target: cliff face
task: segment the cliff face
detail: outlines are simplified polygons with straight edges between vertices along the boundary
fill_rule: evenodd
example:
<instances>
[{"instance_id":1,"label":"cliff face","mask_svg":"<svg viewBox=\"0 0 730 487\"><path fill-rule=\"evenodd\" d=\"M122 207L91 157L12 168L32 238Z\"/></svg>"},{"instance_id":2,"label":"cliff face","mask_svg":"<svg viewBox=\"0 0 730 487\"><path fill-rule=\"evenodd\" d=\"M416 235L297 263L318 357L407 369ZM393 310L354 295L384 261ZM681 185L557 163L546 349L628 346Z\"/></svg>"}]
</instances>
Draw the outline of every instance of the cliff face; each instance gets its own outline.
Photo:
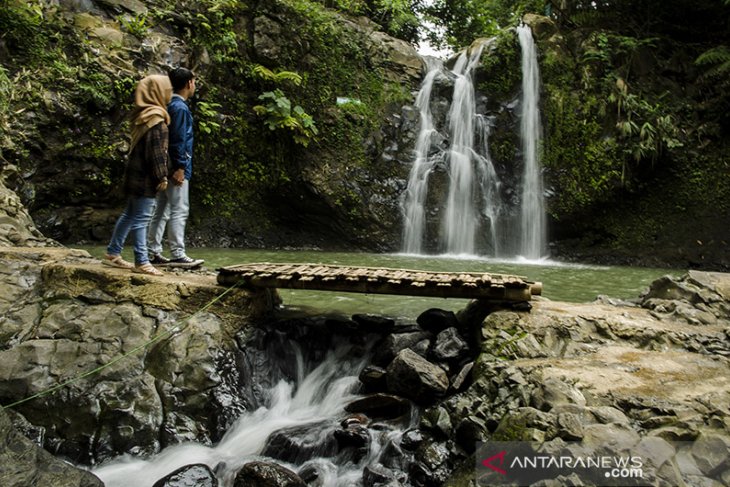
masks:
<instances>
[{"instance_id":1,"label":"cliff face","mask_svg":"<svg viewBox=\"0 0 730 487\"><path fill-rule=\"evenodd\" d=\"M198 94L192 102L197 127L189 241L192 245L396 250L402 226L400 208L418 129L418 114L412 105L425 68L410 45L381 33L369 20L346 18L305 0L173 2L169 0L65 0L46 5L12 0L0 15L0 157L19 170L6 180L45 235L65 243L107 241L123 199L119 191L128 139L126 117L135 83L143 76L180 64L194 68L200 80ZM718 125L707 121L694 60L700 48L666 40L638 42L593 29L562 30L545 17L527 16L537 42L542 79L543 160L552 256L566 259L720 269L730 267L727 255L728 227L727 141ZM508 208L516 208L520 168L517 126L520 82L519 47L513 31L505 30L483 57L476 75L480 111L496 121L489 143L495 166L510 175L503 187ZM447 174L435 172L433 202L441 204Z\"/></svg>"},{"instance_id":2,"label":"cliff face","mask_svg":"<svg viewBox=\"0 0 730 487\"><path fill-rule=\"evenodd\" d=\"M190 240L198 244L385 248L397 240L399 220L398 201L408 169L412 139L402 133L401 107L409 102L421 78L422 61L410 45L381 33L366 19L346 19L311 2L291 1L186 2L122 0L68 0L48 7L12 1L0 16L4 33L0 40L0 88L4 95L0 104L0 150L4 158L22 170L11 185L29 209L42 232L63 242L106 241L123 198L119 191L128 139L126 116L136 82L145 75L179 65L194 68L199 80L198 94L191 102L197 123Z\"/></svg>"}]
</instances>

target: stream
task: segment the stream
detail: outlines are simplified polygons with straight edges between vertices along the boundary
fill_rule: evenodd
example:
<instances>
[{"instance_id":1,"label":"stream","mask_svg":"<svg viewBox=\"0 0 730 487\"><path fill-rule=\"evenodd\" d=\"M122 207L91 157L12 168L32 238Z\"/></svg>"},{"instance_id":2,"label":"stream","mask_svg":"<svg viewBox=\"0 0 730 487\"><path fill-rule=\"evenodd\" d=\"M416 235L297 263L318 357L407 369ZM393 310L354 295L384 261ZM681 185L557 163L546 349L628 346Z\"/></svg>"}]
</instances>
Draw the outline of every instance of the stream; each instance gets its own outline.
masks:
<instances>
[{"instance_id":1,"label":"stream","mask_svg":"<svg viewBox=\"0 0 730 487\"><path fill-rule=\"evenodd\" d=\"M135 486L151 487L161 478L186 465L205 464L214 472L222 487L233 487L236 474L245 463L258 460L277 463L304 477L316 480L309 485L338 487L363 485L363 471L399 461L391 456L393 451L401 451L401 435L418 424L419 413L416 407L398 419L371 423L366 430L367 442L359 448L343 447L335 442L335 432L348 416L344 407L360 396L358 375L372 357L376 336L362 337L361 342L345 337L314 338L302 331L291 334L280 329L257 329L266 339L250 340L243 348L248 361L256 369L248 373L252 386L260 391L249 400L251 407L239 417L216 446L187 443L166 448L152 458L139 458L126 455L107 462L92 471L109 487ZM397 254L341 253L314 251L279 251L198 248L189 250L191 256L204 259L209 270L229 265L259 262L302 262L444 271L474 271L520 275L544 284L543 296L548 299L577 302L591 301L601 294L617 299L637 298L654 279L666 274L679 274L668 270L567 264L548 260L532 261L498 260L469 256L418 256ZM280 290L286 313L309 315L369 313L397 318L400 323L412 323L421 312L434 307L457 311L467 305L467 300ZM102 256L104 248L87 248L94 256Z\"/></svg>"}]
</instances>

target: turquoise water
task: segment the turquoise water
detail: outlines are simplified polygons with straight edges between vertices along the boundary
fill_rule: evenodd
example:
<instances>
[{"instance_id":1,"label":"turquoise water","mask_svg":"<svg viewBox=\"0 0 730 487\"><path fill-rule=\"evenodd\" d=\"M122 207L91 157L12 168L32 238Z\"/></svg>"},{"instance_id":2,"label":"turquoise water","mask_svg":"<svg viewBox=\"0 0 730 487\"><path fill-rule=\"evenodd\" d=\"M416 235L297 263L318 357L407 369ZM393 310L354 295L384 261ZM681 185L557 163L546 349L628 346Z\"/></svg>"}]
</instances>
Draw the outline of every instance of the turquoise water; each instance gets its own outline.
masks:
<instances>
[{"instance_id":1,"label":"turquoise water","mask_svg":"<svg viewBox=\"0 0 730 487\"><path fill-rule=\"evenodd\" d=\"M638 298L646 289L652 281L664 275L680 276L683 272L679 270L570 264L547 260L531 262L515 260L511 261L497 260L472 256L420 256L397 254L352 253L303 250L278 250L274 251L241 249L193 248L188 252L192 257L205 259L205 266L210 270L229 265L265 262L294 263L315 263L341 265L354 265L435 271L489 272L522 276L532 281L543 282L543 296L551 300L575 302L591 302L600 294L620 299ZM436 307L457 311L465 306L467 300L448 298L429 298L308 291L279 290L286 308L336 312L345 314L362 313L374 313L397 317L413 318L425 309ZM84 247L93 255L99 257L104 254L104 247ZM131 250L125 249L124 258L132 259Z\"/></svg>"}]
</instances>

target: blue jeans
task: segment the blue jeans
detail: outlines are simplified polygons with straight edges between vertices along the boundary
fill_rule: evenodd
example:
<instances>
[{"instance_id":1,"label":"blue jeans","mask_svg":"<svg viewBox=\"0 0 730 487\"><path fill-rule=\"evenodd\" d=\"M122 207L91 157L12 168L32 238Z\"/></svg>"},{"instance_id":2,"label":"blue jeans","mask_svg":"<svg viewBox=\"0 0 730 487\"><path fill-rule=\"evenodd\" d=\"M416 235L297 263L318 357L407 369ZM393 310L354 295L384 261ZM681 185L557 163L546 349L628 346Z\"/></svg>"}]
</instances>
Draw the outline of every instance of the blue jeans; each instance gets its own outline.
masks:
<instances>
[{"instance_id":1,"label":"blue jeans","mask_svg":"<svg viewBox=\"0 0 730 487\"><path fill-rule=\"evenodd\" d=\"M147 236L147 228L153 212L155 204L155 198L141 197L129 197L126 207L117 221L107 251L108 255L120 255L127 237L131 232L133 240L133 248L135 260L135 264L140 265L149 263L146 240Z\"/></svg>"},{"instance_id":2,"label":"blue jeans","mask_svg":"<svg viewBox=\"0 0 730 487\"><path fill-rule=\"evenodd\" d=\"M184 180L183 184L178 186L171 182L166 191L157 192L156 209L150 223L149 234L149 251L154 254L162 254L162 241L166 230L172 260L186 257L184 240L186 223L189 213L189 180Z\"/></svg>"}]
</instances>

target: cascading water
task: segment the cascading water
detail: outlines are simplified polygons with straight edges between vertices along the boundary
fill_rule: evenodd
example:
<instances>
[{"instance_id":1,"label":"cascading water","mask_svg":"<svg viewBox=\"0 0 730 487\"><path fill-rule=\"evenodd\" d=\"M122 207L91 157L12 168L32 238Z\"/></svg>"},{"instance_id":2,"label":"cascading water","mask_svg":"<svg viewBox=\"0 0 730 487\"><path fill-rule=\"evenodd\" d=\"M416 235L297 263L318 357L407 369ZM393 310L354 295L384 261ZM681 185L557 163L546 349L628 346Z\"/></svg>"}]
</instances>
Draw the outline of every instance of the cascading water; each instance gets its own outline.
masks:
<instances>
[{"instance_id":1,"label":"cascading water","mask_svg":"<svg viewBox=\"0 0 730 487\"><path fill-rule=\"evenodd\" d=\"M517 28L522 54L522 92L521 115L521 136L524 167L523 174L520 220L520 241L519 252L524 257L532 260L542 258L546 252L546 216L544 204L543 185L539 156L539 148L541 132L539 105L539 87L540 79L536 48L530 27L523 24Z\"/></svg>"},{"instance_id":2,"label":"cascading water","mask_svg":"<svg viewBox=\"0 0 730 487\"><path fill-rule=\"evenodd\" d=\"M420 129L415 150L415 158L410 174L403 207L404 225L403 252L417 254L422 253L426 222L425 216L429 177L437 164L443 162L448 166L449 185L441 228L440 240L441 248L448 254L472 254L476 252L478 231L486 225L488 242L496 249L497 216L500 211L500 201L498 195L499 182L489 156L487 139L489 134L488 120L476 114L475 92L471 73L479 62L485 43L480 43L470 53L466 51L460 55L454 67L449 73L445 73L440 64L431 64L416 101L420 116ZM449 150L433 153L433 143L438 133L434 125L430 108L433 83L440 76L455 78L451 107L448 114L448 134L442 139L450 139Z\"/></svg>"},{"instance_id":3,"label":"cascading water","mask_svg":"<svg viewBox=\"0 0 730 487\"><path fill-rule=\"evenodd\" d=\"M474 254L475 244L474 169L473 165L475 101L474 88L471 79L471 70L478 62L483 49L482 43L469 58L465 52L460 56L452 72L456 77L451 107L448 118L451 137L451 146L448 154L449 176L449 188L443 223L442 246L449 254Z\"/></svg>"},{"instance_id":4,"label":"cascading water","mask_svg":"<svg viewBox=\"0 0 730 487\"><path fill-rule=\"evenodd\" d=\"M436 60L429 57L428 62L429 70L422 84L416 100L416 106L419 111L421 128L417 140L415 150L415 159L410 173L404 201L404 216L405 220L402 247L403 251L410 254L418 254L422 253L425 224L426 199L428 191L428 178L435 165L440 158L437 156L429 157L433 137L437 132L433 126L432 116L430 108L430 99L434 80L441 74L442 64Z\"/></svg>"},{"instance_id":5,"label":"cascading water","mask_svg":"<svg viewBox=\"0 0 730 487\"><path fill-rule=\"evenodd\" d=\"M217 445L211 447L194 443L186 443L166 448L159 454L147 460L125 456L93 470L107 487L150 487L161 478L182 467L195 464L204 464L214 471L222 487L230 487L234 484L235 476L244 464L256 460L272 461L300 473L305 467L316 470L318 486L327 487L347 487L362 485L363 469L368 465L381 461L380 455L388 443L396 440L402 432L395 427L378 431L367 429L370 438L367 452L354 456L348 449L333 455L331 442L327 443L343 416L345 406L359 397L355 392L359 383L358 375L370 358L369 354L362 354L361 346L342 343L329 350L325 358L316 365L305 357L307 353L296 342L277 335L280 342L265 352L266 357L275 351L278 357L289 357L278 364L264 363L267 369L256 372L259 377L268 374L275 383L264 395L264 404L240 416ZM271 444L272 434L285 438L285 448ZM298 441L305 445L299 453L292 446ZM289 369L288 373L275 372L277 368ZM279 375L290 376L276 382ZM270 454L278 459L263 458ZM415 426L409 423L403 427Z\"/></svg>"},{"instance_id":6,"label":"cascading water","mask_svg":"<svg viewBox=\"0 0 730 487\"><path fill-rule=\"evenodd\" d=\"M519 255L531 260L543 258L547 253L546 215L539 153L541 133L539 106L539 69L535 44L529 26L521 25L517 29L522 55L522 91L519 107L522 171L520 182L502 189L502 175L497 172L489 154L488 142L492 127L490 117L477 113L472 73L479 62L485 43L461 53L453 69L447 73L438 65L432 64L419 92L416 104L420 113L420 130L403 206L404 224L403 252L411 254L423 254L428 223L426 218L429 182L442 164L448 172L448 191L442 214L439 242L441 250L448 254L483 254L499 257L511 257ZM441 76L455 80L447 121L441 135L436 127L442 126L433 119L431 111L433 84ZM448 150L437 151L433 141L449 140ZM504 167L513 161L502 161Z\"/></svg>"}]
</instances>

